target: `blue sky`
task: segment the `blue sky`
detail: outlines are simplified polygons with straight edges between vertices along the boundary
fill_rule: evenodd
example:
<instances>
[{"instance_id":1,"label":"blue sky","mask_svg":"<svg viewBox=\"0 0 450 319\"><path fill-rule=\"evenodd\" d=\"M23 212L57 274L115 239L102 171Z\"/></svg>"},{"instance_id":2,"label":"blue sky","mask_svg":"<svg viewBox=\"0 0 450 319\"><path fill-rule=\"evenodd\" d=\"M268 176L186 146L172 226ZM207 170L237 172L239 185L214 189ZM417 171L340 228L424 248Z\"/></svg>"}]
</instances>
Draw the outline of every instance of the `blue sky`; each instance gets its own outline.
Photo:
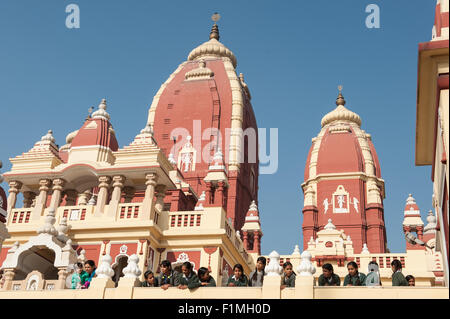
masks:
<instances>
[{"instance_id":1,"label":"blue sky","mask_svg":"<svg viewBox=\"0 0 450 319\"><path fill-rule=\"evenodd\" d=\"M320 130L320 119L334 108L338 85L343 84L347 107L361 116L363 129L371 134L380 160L382 176L386 182L385 218L389 247L392 252L404 252L405 244L402 229L403 210L408 193L412 193L422 211L423 220L431 206L432 185L430 180L431 168L414 166L417 71L417 44L430 40L434 17L435 0L419 1L404 0L242 1L151 1L57 0L39 1L5 0L0 2L0 158L4 163L3 173L10 169L9 158L28 150L51 128L59 145L64 145L66 134L80 127L90 106L97 106L102 98L107 98L109 112L121 146L128 144L145 125L149 106L159 87L196 46L208 40L212 13L218 11L222 17L219 23L221 42L234 52L238 61L237 73L243 72L252 94L252 102L259 128L279 128L279 167L276 174L259 176L259 206L263 229L262 254L276 250L282 254L292 253L295 244L302 244L301 232L303 197L300 185L303 181L304 167L311 140ZM81 29L67 29L65 7L72 3L79 5L81 13ZM365 28L366 6L372 2L380 7L381 29Z\"/></svg>"}]
</instances>

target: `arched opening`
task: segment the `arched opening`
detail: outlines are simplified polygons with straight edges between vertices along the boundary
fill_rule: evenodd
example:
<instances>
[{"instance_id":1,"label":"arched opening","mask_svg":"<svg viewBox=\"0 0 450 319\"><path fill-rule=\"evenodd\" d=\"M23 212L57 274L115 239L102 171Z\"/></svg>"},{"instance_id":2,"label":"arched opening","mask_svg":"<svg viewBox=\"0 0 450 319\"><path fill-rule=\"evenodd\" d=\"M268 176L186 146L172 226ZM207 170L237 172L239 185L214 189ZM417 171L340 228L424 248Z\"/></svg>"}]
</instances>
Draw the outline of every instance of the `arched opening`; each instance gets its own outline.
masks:
<instances>
[{"instance_id":1,"label":"arched opening","mask_svg":"<svg viewBox=\"0 0 450 319\"><path fill-rule=\"evenodd\" d=\"M34 246L29 249L25 251L19 256L18 263L16 268L15 275L13 280L24 280L30 272L35 271L35 270L40 272L45 280L54 280L58 279L58 269L54 266L55 256L55 252L45 246Z\"/></svg>"},{"instance_id":2,"label":"arched opening","mask_svg":"<svg viewBox=\"0 0 450 319\"><path fill-rule=\"evenodd\" d=\"M115 287L117 287L119 282L120 278L124 276L123 271L123 270L128 264L128 256L120 256L116 258L116 262L112 267L112 268L114 271L114 277L113 275L112 280L115 284Z\"/></svg>"}]
</instances>

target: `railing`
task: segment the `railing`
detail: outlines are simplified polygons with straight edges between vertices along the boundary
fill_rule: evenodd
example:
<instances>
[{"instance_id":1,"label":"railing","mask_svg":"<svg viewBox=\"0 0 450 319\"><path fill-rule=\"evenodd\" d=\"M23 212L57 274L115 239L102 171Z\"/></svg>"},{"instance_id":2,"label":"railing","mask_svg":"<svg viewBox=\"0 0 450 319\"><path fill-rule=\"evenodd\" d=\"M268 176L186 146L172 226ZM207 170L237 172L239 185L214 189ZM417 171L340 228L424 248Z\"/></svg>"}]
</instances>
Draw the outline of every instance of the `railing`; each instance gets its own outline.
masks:
<instances>
[{"instance_id":1,"label":"railing","mask_svg":"<svg viewBox=\"0 0 450 319\"><path fill-rule=\"evenodd\" d=\"M280 291L278 287L205 287L189 290L183 290L173 287L163 290L161 288L123 287L100 289L53 289L49 284L39 291L21 290L0 291L0 299L72 299L113 299L119 297L125 299L156 299L179 300L184 304L186 299L255 299L268 298L264 295L270 292L271 299L344 299L348 300L357 299L445 299L449 299L449 291L447 287L325 287L309 286L289 288Z\"/></svg>"},{"instance_id":2,"label":"railing","mask_svg":"<svg viewBox=\"0 0 450 319\"><path fill-rule=\"evenodd\" d=\"M123 203L118 205L118 219L135 219L139 218L140 211L143 204L141 203Z\"/></svg>"},{"instance_id":3,"label":"railing","mask_svg":"<svg viewBox=\"0 0 450 319\"><path fill-rule=\"evenodd\" d=\"M378 264L380 269L390 269L391 267L391 262L394 260L400 260L401 264L402 264L402 268L406 268L406 258L407 254L405 253L391 253L387 254L370 254L370 261L374 261ZM358 265L359 268L361 266L360 262L362 257L363 258L368 256L358 254L354 256L355 260L354 260Z\"/></svg>"},{"instance_id":4,"label":"railing","mask_svg":"<svg viewBox=\"0 0 450 319\"><path fill-rule=\"evenodd\" d=\"M68 221L81 221L86 219L86 214L88 207L86 206L73 206L69 207L68 206L64 207L60 207L60 208L63 212L62 218L63 217L67 218Z\"/></svg>"},{"instance_id":5,"label":"railing","mask_svg":"<svg viewBox=\"0 0 450 319\"><path fill-rule=\"evenodd\" d=\"M23 208L13 209L10 216L9 225L14 224L24 224L29 223L32 210L35 209L32 207L30 208Z\"/></svg>"},{"instance_id":6,"label":"railing","mask_svg":"<svg viewBox=\"0 0 450 319\"><path fill-rule=\"evenodd\" d=\"M169 228L181 228L194 227L198 227L202 226L202 221L203 213L201 213L197 211L183 211L181 212L170 212L168 213L169 219Z\"/></svg>"}]
</instances>

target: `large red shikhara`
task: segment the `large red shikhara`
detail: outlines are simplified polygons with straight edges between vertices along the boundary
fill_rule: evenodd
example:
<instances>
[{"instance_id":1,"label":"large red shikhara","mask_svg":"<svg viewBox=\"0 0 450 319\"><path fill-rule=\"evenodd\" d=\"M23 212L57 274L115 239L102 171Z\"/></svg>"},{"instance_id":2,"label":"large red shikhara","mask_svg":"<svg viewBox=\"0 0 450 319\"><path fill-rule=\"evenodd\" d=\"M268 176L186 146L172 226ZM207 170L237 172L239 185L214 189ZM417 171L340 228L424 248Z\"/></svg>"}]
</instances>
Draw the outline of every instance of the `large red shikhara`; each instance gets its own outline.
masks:
<instances>
[{"instance_id":1,"label":"large red shikhara","mask_svg":"<svg viewBox=\"0 0 450 319\"><path fill-rule=\"evenodd\" d=\"M174 159L185 180L199 196L204 190L207 195L205 206L223 206L227 212L227 217L232 219L235 230L240 230L244 223L246 214L252 201L257 201L258 191L258 147L256 118L250 101L251 96L242 74L238 78L235 69L237 63L234 54L219 41L218 27L214 25L208 41L193 50L186 61L182 63L162 86L154 98L149 114L149 124L153 130L155 139L167 157ZM240 151L244 162L239 164L237 168L225 163L228 181L225 190L219 189L221 185L209 185L204 179L208 173L214 153L217 149L211 149L211 158L206 158L202 153L208 144L213 145L217 134L208 134L205 130L210 128L219 130L222 138L220 145L225 160L231 157L232 148L225 143L232 127L232 122L238 120L240 128L244 131L248 128L252 128L256 134L256 142L251 151L256 153L256 163L249 163L248 139L244 138ZM194 209L195 202L181 190L168 192L164 202L171 203L171 211ZM189 154L189 159L185 162L182 147L189 143L195 150L195 155ZM211 186L220 192L220 196L208 197ZM180 128L185 130L189 137L175 134ZM173 137L177 138L176 142L179 146L174 153L174 142Z\"/></svg>"},{"instance_id":2,"label":"large red shikhara","mask_svg":"<svg viewBox=\"0 0 450 319\"><path fill-rule=\"evenodd\" d=\"M311 237L316 240L316 233L324 228L330 218L338 230L344 230L345 234L351 237L355 253L360 253L365 243L371 253L386 253L386 233L384 219L383 199L384 195L384 182L381 178L379 161L370 135L360 129L361 121L359 116L344 107L345 101L341 93L336 102L338 107L322 118L322 130L313 141L307 159L302 187L305 194L305 205L303 209L303 245L306 250Z\"/></svg>"}]
</instances>

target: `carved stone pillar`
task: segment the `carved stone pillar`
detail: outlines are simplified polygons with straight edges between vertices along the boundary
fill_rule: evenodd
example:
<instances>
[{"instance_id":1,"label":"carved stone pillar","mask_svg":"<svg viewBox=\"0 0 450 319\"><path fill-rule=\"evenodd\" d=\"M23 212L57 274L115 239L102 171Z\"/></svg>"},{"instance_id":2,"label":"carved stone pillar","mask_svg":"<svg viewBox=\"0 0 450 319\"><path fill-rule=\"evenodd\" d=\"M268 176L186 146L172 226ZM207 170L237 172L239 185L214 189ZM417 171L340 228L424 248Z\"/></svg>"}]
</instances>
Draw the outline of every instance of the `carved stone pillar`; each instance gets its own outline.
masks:
<instances>
[{"instance_id":1,"label":"carved stone pillar","mask_svg":"<svg viewBox=\"0 0 450 319\"><path fill-rule=\"evenodd\" d=\"M254 241L253 250L259 254L260 254L260 234L259 232L255 232L254 235Z\"/></svg>"},{"instance_id":2,"label":"carved stone pillar","mask_svg":"<svg viewBox=\"0 0 450 319\"><path fill-rule=\"evenodd\" d=\"M152 214L151 214L154 208L153 200L154 198L155 188L157 181L158 177L157 177L156 173L150 173L145 175L147 180L146 183L147 187L146 188L145 195L142 208L141 219L148 220Z\"/></svg>"},{"instance_id":3,"label":"carved stone pillar","mask_svg":"<svg viewBox=\"0 0 450 319\"><path fill-rule=\"evenodd\" d=\"M6 269L4 270L4 274L3 276L5 281L4 282L2 290L11 290L12 286L12 282L14 278L15 274L15 270L13 269Z\"/></svg>"},{"instance_id":4,"label":"carved stone pillar","mask_svg":"<svg viewBox=\"0 0 450 319\"><path fill-rule=\"evenodd\" d=\"M87 205L87 204L89 200L92 196L92 192L89 190L87 190L82 193L78 195L78 205Z\"/></svg>"},{"instance_id":5,"label":"carved stone pillar","mask_svg":"<svg viewBox=\"0 0 450 319\"><path fill-rule=\"evenodd\" d=\"M72 189L73 190L67 190L65 191L66 199L66 206L75 206L77 201L78 193L77 191Z\"/></svg>"},{"instance_id":6,"label":"carved stone pillar","mask_svg":"<svg viewBox=\"0 0 450 319\"><path fill-rule=\"evenodd\" d=\"M60 204L62 196L62 191L65 184L65 181L62 179L56 179L54 180L53 181L53 185L52 189L53 191L49 208L54 209L55 213Z\"/></svg>"},{"instance_id":7,"label":"carved stone pillar","mask_svg":"<svg viewBox=\"0 0 450 319\"><path fill-rule=\"evenodd\" d=\"M243 241L244 249L249 250L248 243L248 233L247 231L243 231Z\"/></svg>"},{"instance_id":8,"label":"carved stone pillar","mask_svg":"<svg viewBox=\"0 0 450 319\"><path fill-rule=\"evenodd\" d=\"M17 181L12 181L10 182L9 183L9 194L7 202L8 204L7 209L8 215L11 211L11 210L15 208L16 203L17 199L17 195L19 192L23 184L21 182Z\"/></svg>"},{"instance_id":9,"label":"carved stone pillar","mask_svg":"<svg viewBox=\"0 0 450 319\"><path fill-rule=\"evenodd\" d=\"M205 206L211 206L211 204L213 204L214 195L213 194L213 186L211 182L206 182L205 185L206 185L205 198Z\"/></svg>"},{"instance_id":10,"label":"carved stone pillar","mask_svg":"<svg viewBox=\"0 0 450 319\"><path fill-rule=\"evenodd\" d=\"M217 195L215 199L215 206L219 206L224 207L225 191L226 185L225 181L219 181L218 184L217 191Z\"/></svg>"},{"instance_id":11,"label":"carved stone pillar","mask_svg":"<svg viewBox=\"0 0 450 319\"><path fill-rule=\"evenodd\" d=\"M122 191L124 184L126 178L124 176L120 175L118 176L114 176L113 179L113 190L110 201L107 215L110 217L115 217L117 213L119 203L120 203Z\"/></svg>"},{"instance_id":12,"label":"carved stone pillar","mask_svg":"<svg viewBox=\"0 0 450 319\"><path fill-rule=\"evenodd\" d=\"M124 196L124 202L126 203L130 203L134 197L135 189L134 187L127 186L123 188Z\"/></svg>"},{"instance_id":13,"label":"carved stone pillar","mask_svg":"<svg viewBox=\"0 0 450 319\"><path fill-rule=\"evenodd\" d=\"M23 192L23 194L24 199L23 200L23 206L24 208L28 208L32 207L33 200L35 200L36 194L30 191L27 191Z\"/></svg>"},{"instance_id":14,"label":"carved stone pillar","mask_svg":"<svg viewBox=\"0 0 450 319\"><path fill-rule=\"evenodd\" d=\"M94 215L98 217L99 217L103 214L106 203L108 196L108 190L111 180L112 179L108 176L100 176L99 179L99 190Z\"/></svg>"},{"instance_id":15,"label":"carved stone pillar","mask_svg":"<svg viewBox=\"0 0 450 319\"><path fill-rule=\"evenodd\" d=\"M423 241L423 227L419 226L417 228L416 226L416 231L418 238L418 239Z\"/></svg>"},{"instance_id":16,"label":"carved stone pillar","mask_svg":"<svg viewBox=\"0 0 450 319\"><path fill-rule=\"evenodd\" d=\"M156 188L157 193L156 196L155 210L159 212L160 212L163 210L164 206L164 201L166 189L166 186L164 185L158 185Z\"/></svg>"},{"instance_id":17,"label":"carved stone pillar","mask_svg":"<svg viewBox=\"0 0 450 319\"><path fill-rule=\"evenodd\" d=\"M47 179L41 179L39 182L40 187L39 190L39 195L37 196L35 206L32 212L31 220L39 220L42 215L44 210L46 207L47 198L50 185L51 185L51 181Z\"/></svg>"},{"instance_id":18,"label":"carved stone pillar","mask_svg":"<svg viewBox=\"0 0 450 319\"><path fill-rule=\"evenodd\" d=\"M67 267L61 267L63 268L58 268L58 280L57 284L55 288L58 289L65 289L66 284L66 280L69 274L68 270L67 272Z\"/></svg>"}]
</instances>

